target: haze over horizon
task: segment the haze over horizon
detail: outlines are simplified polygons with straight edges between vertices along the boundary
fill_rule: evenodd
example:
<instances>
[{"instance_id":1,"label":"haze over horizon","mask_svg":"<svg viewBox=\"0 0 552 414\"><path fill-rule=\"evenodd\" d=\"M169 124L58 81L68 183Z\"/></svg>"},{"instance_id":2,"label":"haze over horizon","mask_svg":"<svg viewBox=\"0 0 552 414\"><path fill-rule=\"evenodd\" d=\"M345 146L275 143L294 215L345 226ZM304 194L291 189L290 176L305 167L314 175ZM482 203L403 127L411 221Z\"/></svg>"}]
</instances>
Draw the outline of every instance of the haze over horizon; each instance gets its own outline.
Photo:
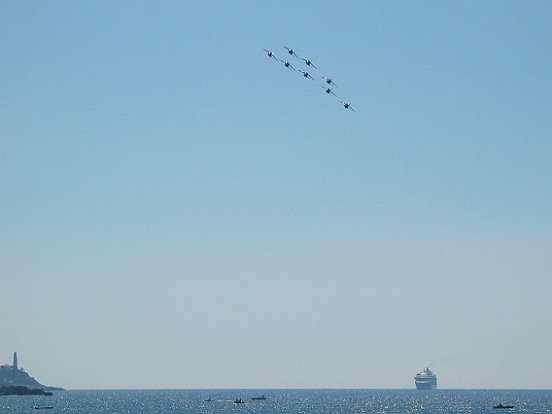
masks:
<instances>
[{"instance_id":1,"label":"haze over horizon","mask_svg":"<svg viewBox=\"0 0 552 414\"><path fill-rule=\"evenodd\" d=\"M437 373L439 388L551 389L552 351L552 168L552 1L422 2L395 1L293 2L65 1L0 1L0 333L0 364L9 363L17 350L20 365L43 384L73 389L173 388L414 388L414 375L427 365ZM265 55L264 48L304 69L304 62L287 56L286 45L316 63L312 82ZM351 103L356 112L348 111L321 89L323 75L335 79L338 98Z\"/></svg>"}]
</instances>

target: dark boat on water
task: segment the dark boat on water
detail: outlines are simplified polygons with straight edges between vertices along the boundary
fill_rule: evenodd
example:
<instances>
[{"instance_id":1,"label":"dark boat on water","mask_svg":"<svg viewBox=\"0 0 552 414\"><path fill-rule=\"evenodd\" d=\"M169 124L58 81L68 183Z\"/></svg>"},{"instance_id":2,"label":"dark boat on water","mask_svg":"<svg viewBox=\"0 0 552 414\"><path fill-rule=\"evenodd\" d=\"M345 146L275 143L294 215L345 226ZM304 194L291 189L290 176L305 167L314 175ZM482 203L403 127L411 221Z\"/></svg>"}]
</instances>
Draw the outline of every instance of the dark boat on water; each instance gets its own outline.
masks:
<instances>
[{"instance_id":1,"label":"dark boat on water","mask_svg":"<svg viewBox=\"0 0 552 414\"><path fill-rule=\"evenodd\" d=\"M252 397L251 400L266 400L266 396L265 395L261 395L261 396Z\"/></svg>"},{"instance_id":2,"label":"dark boat on water","mask_svg":"<svg viewBox=\"0 0 552 414\"><path fill-rule=\"evenodd\" d=\"M241 399L243 398L238 398L240 399L235 399L234 402L236 404L241 404L245 402L245 401Z\"/></svg>"},{"instance_id":3,"label":"dark boat on water","mask_svg":"<svg viewBox=\"0 0 552 414\"><path fill-rule=\"evenodd\" d=\"M515 407L512 405L505 405L501 403L498 403L500 404L494 406L493 409L511 409Z\"/></svg>"},{"instance_id":4,"label":"dark boat on water","mask_svg":"<svg viewBox=\"0 0 552 414\"><path fill-rule=\"evenodd\" d=\"M53 406L49 406L35 405L34 409L36 410L47 409L53 409Z\"/></svg>"}]
</instances>

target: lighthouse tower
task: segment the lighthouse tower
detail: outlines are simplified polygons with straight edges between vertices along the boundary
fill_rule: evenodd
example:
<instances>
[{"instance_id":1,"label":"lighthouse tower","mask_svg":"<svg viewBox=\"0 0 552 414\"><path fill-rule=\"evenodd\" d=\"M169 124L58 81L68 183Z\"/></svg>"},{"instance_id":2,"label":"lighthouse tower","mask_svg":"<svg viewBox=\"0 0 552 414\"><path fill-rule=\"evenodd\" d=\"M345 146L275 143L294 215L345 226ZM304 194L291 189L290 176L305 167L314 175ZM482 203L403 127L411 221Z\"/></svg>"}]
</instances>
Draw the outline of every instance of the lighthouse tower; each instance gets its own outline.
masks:
<instances>
[{"instance_id":1,"label":"lighthouse tower","mask_svg":"<svg viewBox=\"0 0 552 414\"><path fill-rule=\"evenodd\" d=\"M18 363L17 356L17 352L14 352L13 359L13 367L16 371L18 368Z\"/></svg>"}]
</instances>

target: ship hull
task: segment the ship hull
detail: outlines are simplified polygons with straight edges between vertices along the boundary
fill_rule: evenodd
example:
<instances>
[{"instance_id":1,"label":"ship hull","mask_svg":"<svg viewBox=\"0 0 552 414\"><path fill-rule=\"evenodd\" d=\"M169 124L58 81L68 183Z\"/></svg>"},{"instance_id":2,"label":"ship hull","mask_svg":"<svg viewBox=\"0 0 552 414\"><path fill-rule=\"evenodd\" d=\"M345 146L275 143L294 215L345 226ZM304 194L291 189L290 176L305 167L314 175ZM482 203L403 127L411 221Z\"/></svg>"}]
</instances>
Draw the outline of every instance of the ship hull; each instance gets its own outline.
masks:
<instances>
[{"instance_id":1,"label":"ship hull","mask_svg":"<svg viewBox=\"0 0 552 414\"><path fill-rule=\"evenodd\" d=\"M435 382L421 381L415 381L416 389L423 390L432 390L436 389L436 380Z\"/></svg>"}]
</instances>

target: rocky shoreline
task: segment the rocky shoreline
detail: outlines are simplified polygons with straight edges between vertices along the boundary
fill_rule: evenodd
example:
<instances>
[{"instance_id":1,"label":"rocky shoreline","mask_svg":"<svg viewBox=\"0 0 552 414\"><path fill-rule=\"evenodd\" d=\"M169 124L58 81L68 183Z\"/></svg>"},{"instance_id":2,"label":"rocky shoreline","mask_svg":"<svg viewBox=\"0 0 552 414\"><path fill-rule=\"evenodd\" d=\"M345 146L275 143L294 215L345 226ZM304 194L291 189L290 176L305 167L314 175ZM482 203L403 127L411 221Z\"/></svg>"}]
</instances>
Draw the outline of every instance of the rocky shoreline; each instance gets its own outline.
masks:
<instances>
[{"instance_id":1,"label":"rocky shoreline","mask_svg":"<svg viewBox=\"0 0 552 414\"><path fill-rule=\"evenodd\" d=\"M10 386L0 385L0 396L15 395L36 395L51 396L52 392L42 389L38 388L33 388L33 389L23 386Z\"/></svg>"}]
</instances>

